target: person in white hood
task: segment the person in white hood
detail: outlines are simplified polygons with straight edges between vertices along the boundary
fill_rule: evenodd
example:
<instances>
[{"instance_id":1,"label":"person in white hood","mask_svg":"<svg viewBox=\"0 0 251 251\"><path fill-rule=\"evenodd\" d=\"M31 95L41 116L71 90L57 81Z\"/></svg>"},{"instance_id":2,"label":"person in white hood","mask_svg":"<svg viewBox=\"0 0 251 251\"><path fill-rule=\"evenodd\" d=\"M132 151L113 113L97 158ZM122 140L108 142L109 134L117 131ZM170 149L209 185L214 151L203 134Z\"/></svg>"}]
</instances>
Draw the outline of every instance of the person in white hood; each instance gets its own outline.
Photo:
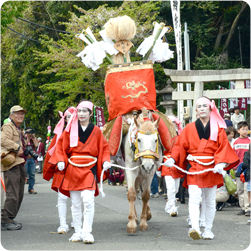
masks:
<instances>
[{"instance_id":1,"label":"person in white hood","mask_svg":"<svg viewBox=\"0 0 251 251\"><path fill-rule=\"evenodd\" d=\"M237 106L235 106L234 109L234 113L231 118L232 123L233 121L233 126L237 131L237 124L240 122L245 120L244 116L241 112L240 114L240 108Z\"/></svg>"}]
</instances>

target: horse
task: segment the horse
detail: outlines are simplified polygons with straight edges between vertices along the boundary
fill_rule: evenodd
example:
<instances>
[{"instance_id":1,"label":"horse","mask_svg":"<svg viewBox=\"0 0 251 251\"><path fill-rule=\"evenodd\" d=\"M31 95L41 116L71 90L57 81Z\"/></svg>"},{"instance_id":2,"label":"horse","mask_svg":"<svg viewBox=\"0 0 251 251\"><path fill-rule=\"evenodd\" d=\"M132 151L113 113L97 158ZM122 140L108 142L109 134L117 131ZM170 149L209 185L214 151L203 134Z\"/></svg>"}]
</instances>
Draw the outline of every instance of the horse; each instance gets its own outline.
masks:
<instances>
[{"instance_id":1,"label":"horse","mask_svg":"<svg viewBox=\"0 0 251 251\"><path fill-rule=\"evenodd\" d=\"M127 233L137 233L137 222L138 222L136 209L135 207L135 203L138 185L142 187L142 211L140 219L139 230L144 231L148 230L148 226L147 221L149 221L152 217L150 208L149 204L150 192L150 186L154 175L156 170L162 162L162 147L161 147L157 128L158 129L160 118L154 122L151 122L151 120L136 120L134 117L133 119L137 129L135 145L133 149L130 140L130 133L128 132L124 137L122 141L122 146L124 150L125 164L126 167L135 168L133 167L140 166L133 170L125 170L126 174L126 178L128 187L128 192L127 196L129 203L129 214L127 228Z\"/></svg>"}]
</instances>

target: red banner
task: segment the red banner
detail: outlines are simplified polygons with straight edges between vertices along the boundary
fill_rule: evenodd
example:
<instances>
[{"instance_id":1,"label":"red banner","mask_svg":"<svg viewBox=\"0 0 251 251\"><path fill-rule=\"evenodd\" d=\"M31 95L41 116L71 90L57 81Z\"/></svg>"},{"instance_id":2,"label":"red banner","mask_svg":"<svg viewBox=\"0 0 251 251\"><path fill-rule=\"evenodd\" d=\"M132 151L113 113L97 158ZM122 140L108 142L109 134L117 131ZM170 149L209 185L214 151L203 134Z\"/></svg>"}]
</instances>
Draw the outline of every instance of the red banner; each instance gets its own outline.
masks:
<instances>
[{"instance_id":1,"label":"red banner","mask_svg":"<svg viewBox=\"0 0 251 251\"><path fill-rule=\"evenodd\" d=\"M102 129L105 124L104 114L103 112L103 108L101 107L95 107L96 113L96 125L100 128Z\"/></svg>"},{"instance_id":2,"label":"red banner","mask_svg":"<svg viewBox=\"0 0 251 251\"><path fill-rule=\"evenodd\" d=\"M233 107L237 106L241 109L239 110L247 110L247 104L250 104L250 98L246 99L248 98L234 98L230 99L230 108L235 108ZM250 89L250 80L245 80L244 83L244 88L249 89ZM235 89L235 81L230 81L230 89Z\"/></svg>"},{"instance_id":3,"label":"red banner","mask_svg":"<svg viewBox=\"0 0 251 251\"><path fill-rule=\"evenodd\" d=\"M246 86L243 88L250 89L251 89L251 81L249 80L245 80L244 85ZM251 99L249 98L247 98L247 104L250 104L251 103Z\"/></svg>"},{"instance_id":4,"label":"red banner","mask_svg":"<svg viewBox=\"0 0 251 251\"><path fill-rule=\"evenodd\" d=\"M156 111L156 97L155 82L154 73L152 68L152 64L132 65L125 64L125 68L122 63L122 67L119 67L108 69L105 82L105 90L106 102L109 114L109 121L119 116L127 113L134 110L139 110L145 107L149 110L153 110Z\"/></svg>"},{"instance_id":5,"label":"red banner","mask_svg":"<svg viewBox=\"0 0 251 251\"><path fill-rule=\"evenodd\" d=\"M240 109L241 110L247 110L247 98L239 98L238 101L238 106Z\"/></svg>"}]
</instances>

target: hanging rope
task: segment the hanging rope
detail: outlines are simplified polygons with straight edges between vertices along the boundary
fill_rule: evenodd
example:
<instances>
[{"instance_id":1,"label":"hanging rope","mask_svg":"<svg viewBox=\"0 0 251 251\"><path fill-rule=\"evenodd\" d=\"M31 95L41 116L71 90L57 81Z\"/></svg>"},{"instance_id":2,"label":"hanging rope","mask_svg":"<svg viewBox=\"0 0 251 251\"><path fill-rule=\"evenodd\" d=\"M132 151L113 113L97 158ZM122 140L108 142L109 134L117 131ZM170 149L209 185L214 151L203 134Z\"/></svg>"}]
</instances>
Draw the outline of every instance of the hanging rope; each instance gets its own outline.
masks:
<instances>
[{"instance_id":1,"label":"hanging rope","mask_svg":"<svg viewBox=\"0 0 251 251\"><path fill-rule=\"evenodd\" d=\"M103 182L104 168L101 173L100 184L100 189L99 189L102 196L103 197L105 197L105 194L103 190ZM126 170L134 170L138 168L139 166L140 168L140 165L132 168L124 167L119 165L113 164L110 165L116 167Z\"/></svg>"},{"instance_id":2,"label":"hanging rope","mask_svg":"<svg viewBox=\"0 0 251 251\"><path fill-rule=\"evenodd\" d=\"M214 171L216 169L212 168L206 169L201 171L195 172L189 172L185 170L184 170L178 166L174 164L173 165L174 167L183 172L189 175L196 175L205 173L210 171ZM105 194L103 190L103 181L104 169L103 169L101 174L100 185L100 189L99 189L101 194L104 199L105 195ZM140 165L132 168L124 167L119 165L113 164L110 165L113 166L126 170L130 170L132 171L136 169L142 165ZM164 163L159 164L162 165L164 165Z\"/></svg>"}]
</instances>

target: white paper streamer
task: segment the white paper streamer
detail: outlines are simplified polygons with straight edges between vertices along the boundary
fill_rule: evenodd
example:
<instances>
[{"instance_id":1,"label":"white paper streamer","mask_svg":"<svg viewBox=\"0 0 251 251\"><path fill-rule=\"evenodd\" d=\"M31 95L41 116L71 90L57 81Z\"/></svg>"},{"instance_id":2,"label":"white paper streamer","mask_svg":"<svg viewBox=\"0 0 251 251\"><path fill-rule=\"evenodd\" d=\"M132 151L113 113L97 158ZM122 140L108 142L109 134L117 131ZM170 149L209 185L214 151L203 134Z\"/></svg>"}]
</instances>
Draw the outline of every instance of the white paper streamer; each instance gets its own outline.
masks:
<instances>
[{"instance_id":1,"label":"white paper streamer","mask_svg":"<svg viewBox=\"0 0 251 251\"><path fill-rule=\"evenodd\" d=\"M156 41L155 45L153 48L152 52L150 54L148 59L153 61L152 62L154 63L155 61L160 63L170 59L171 58L173 58L173 54L174 52L169 49L169 44L165 42L162 42L161 38L162 38L167 31L169 29L166 27L164 27L161 32L157 40ZM144 40L140 45L136 51L138 53L144 57L145 55L149 50L153 44L154 42L154 37L160 26L161 25L156 22L154 24L153 36L152 34L150 37L144 39Z\"/></svg>"},{"instance_id":2,"label":"white paper streamer","mask_svg":"<svg viewBox=\"0 0 251 251\"><path fill-rule=\"evenodd\" d=\"M106 34L105 30L100 31L99 33L103 39L106 45L106 49L107 53L109 53L111 55L116 55L120 52L115 48L114 47L114 43L111 39L106 36Z\"/></svg>"}]
</instances>

